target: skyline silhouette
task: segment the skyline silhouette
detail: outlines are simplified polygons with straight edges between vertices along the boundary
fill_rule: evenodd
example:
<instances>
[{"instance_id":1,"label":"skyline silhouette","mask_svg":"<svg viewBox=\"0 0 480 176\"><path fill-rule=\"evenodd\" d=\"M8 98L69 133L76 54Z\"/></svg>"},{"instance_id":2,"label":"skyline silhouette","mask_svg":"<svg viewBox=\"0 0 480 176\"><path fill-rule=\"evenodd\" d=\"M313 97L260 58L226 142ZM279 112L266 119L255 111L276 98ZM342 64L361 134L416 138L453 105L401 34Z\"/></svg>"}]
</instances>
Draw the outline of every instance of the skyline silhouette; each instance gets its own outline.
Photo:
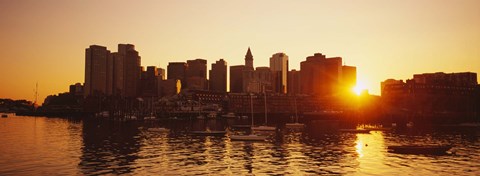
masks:
<instances>
[{"instance_id":1,"label":"skyline silhouette","mask_svg":"<svg viewBox=\"0 0 480 176\"><path fill-rule=\"evenodd\" d=\"M82 49L91 44L101 44L109 48L115 48L116 44L125 42L135 44L142 58L142 65L152 65L164 68L168 62L182 61L198 58L206 59L209 64L221 58L225 59L229 65L238 65L243 62L244 48L250 46L255 49L256 66L268 66L268 60L273 53L283 52L289 55L290 69L299 69L299 62L313 53L320 52L333 57L339 56L346 60L346 65L355 65L357 69L358 81L373 94L380 95L380 82L390 78L406 80L416 73L453 72L480 72L480 53L478 49L480 45L480 1L451 2L447 1L425 1L389 2L375 1L371 3L353 2L348 4L332 1L277 2L267 1L253 3L240 1L226 2L175 2L163 1L132 3L113 1L99 2L96 6L89 2L57 2L54 7L47 3L31 1L2 1L0 5L3 20L0 46L5 50L0 55L3 67L0 71L1 77L0 98L8 98L33 100L35 83L39 83L39 103L48 95L67 91L70 84L84 80L84 53ZM114 11L128 11L131 13L111 13L103 6L109 6ZM265 9L275 9L274 13L265 13ZM207 70L211 69L208 63Z\"/></svg>"}]
</instances>

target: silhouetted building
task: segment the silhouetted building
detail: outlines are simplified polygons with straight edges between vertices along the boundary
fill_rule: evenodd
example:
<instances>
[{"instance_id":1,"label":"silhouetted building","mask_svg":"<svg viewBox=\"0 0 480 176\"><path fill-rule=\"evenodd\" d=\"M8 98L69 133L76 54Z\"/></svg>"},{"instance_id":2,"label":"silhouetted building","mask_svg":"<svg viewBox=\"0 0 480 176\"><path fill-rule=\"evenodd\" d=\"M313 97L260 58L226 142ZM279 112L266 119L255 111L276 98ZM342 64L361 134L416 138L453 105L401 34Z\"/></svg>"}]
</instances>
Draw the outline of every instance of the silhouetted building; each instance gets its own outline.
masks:
<instances>
[{"instance_id":1,"label":"silhouetted building","mask_svg":"<svg viewBox=\"0 0 480 176\"><path fill-rule=\"evenodd\" d=\"M245 65L241 65L233 66L230 67L230 92L234 93L247 92L249 80L254 77L253 56L249 47L245 56Z\"/></svg>"},{"instance_id":2,"label":"silhouetted building","mask_svg":"<svg viewBox=\"0 0 480 176\"><path fill-rule=\"evenodd\" d=\"M184 86L185 88L186 84L186 76L188 67L187 63L183 62L169 62L168 66L167 67L167 79L169 79L180 80L183 87Z\"/></svg>"},{"instance_id":3,"label":"silhouetted building","mask_svg":"<svg viewBox=\"0 0 480 176\"><path fill-rule=\"evenodd\" d=\"M424 120L428 119L440 123L473 120L478 112L477 103L479 103L477 97L479 92L476 73L465 72L467 73L434 73L416 74L413 79L410 79L405 82L391 79L382 82L382 101L387 113L392 114L407 114Z\"/></svg>"},{"instance_id":4,"label":"silhouetted building","mask_svg":"<svg viewBox=\"0 0 480 176\"><path fill-rule=\"evenodd\" d=\"M243 91L243 73L246 69L247 68L243 65L239 65L235 66L230 66L230 92L237 93L239 93Z\"/></svg>"},{"instance_id":5,"label":"silhouetted building","mask_svg":"<svg viewBox=\"0 0 480 176\"><path fill-rule=\"evenodd\" d=\"M86 49L85 54L85 85L84 83L85 88L84 90L85 96L96 95L106 95L111 94L111 86L109 89L108 82L110 82L111 75L108 74L109 66L112 64L109 64L110 51L106 47L97 45L92 45Z\"/></svg>"},{"instance_id":6,"label":"silhouetted building","mask_svg":"<svg viewBox=\"0 0 480 176\"><path fill-rule=\"evenodd\" d=\"M341 83L342 75L342 58L340 57L326 58L324 54L319 53L315 53L314 56L310 56L306 58L306 61L301 62L300 78L301 86L301 93L309 94L313 94L323 96L328 96L335 95L339 93L339 84Z\"/></svg>"},{"instance_id":7,"label":"silhouetted building","mask_svg":"<svg viewBox=\"0 0 480 176\"><path fill-rule=\"evenodd\" d=\"M227 63L225 60L221 59L218 61L215 62L217 63L212 63L212 68L209 73L209 87L211 91L226 93L227 79Z\"/></svg>"},{"instance_id":8,"label":"silhouetted building","mask_svg":"<svg viewBox=\"0 0 480 176\"><path fill-rule=\"evenodd\" d=\"M265 92L270 92L273 90L272 85L273 80L271 79L273 78L272 73L273 73L269 67L257 67L255 71L252 71L248 70L244 71L244 91L242 92L260 93Z\"/></svg>"},{"instance_id":9,"label":"silhouetted building","mask_svg":"<svg viewBox=\"0 0 480 176\"><path fill-rule=\"evenodd\" d=\"M158 83L157 84L158 78L158 71L156 67L154 66L148 66L146 71L142 71L141 86L141 95L144 97L150 97L157 96L158 92L158 87L157 89Z\"/></svg>"},{"instance_id":10,"label":"silhouetted building","mask_svg":"<svg viewBox=\"0 0 480 176\"><path fill-rule=\"evenodd\" d=\"M357 78L356 67L350 66L342 66L342 85L345 89L347 92L351 92L352 90L356 85L357 81L356 82Z\"/></svg>"},{"instance_id":11,"label":"silhouetted building","mask_svg":"<svg viewBox=\"0 0 480 176\"><path fill-rule=\"evenodd\" d=\"M113 94L117 95L121 95L123 97L135 97L139 94L139 90L141 74L141 59L138 52L135 50L134 45L130 44L118 44L118 52L112 53L113 63L113 76L112 87Z\"/></svg>"},{"instance_id":12,"label":"silhouetted building","mask_svg":"<svg viewBox=\"0 0 480 176\"><path fill-rule=\"evenodd\" d=\"M186 71L186 88L188 88L192 90L206 90L208 86L207 81L207 61L203 59L197 59L193 60L187 60L188 69Z\"/></svg>"},{"instance_id":13,"label":"silhouetted building","mask_svg":"<svg viewBox=\"0 0 480 176\"><path fill-rule=\"evenodd\" d=\"M162 80L158 82L158 87L157 91L158 91L157 95L161 97L177 95L180 91L182 87L181 82L180 80L176 79L168 79L166 80Z\"/></svg>"},{"instance_id":14,"label":"silhouetted building","mask_svg":"<svg viewBox=\"0 0 480 176\"><path fill-rule=\"evenodd\" d=\"M252 70L254 69L253 62L253 56L251 52L250 47L249 47L245 56L245 64L246 68Z\"/></svg>"},{"instance_id":15,"label":"silhouetted building","mask_svg":"<svg viewBox=\"0 0 480 176\"><path fill-rule=\"evenodd\" d=\"M449 73L451 74L440 72L436 72L438 73L433 73L415 74L413 78L415 82L415 83L426 84L445 85L456 86L473 86L477 85L477 74L475 73L470 72L456 73Z\"/></svg>"},{"instance_id":16,"label":"silhouetted building","mask_svg":"<svg viewBox=\"0 0 480 176\"><path fill-rule=\"evenodd\" d=\"M288 67L288 56L284 53L275 53L270 59L270 68L272 72L272 83L273 91L277 93L287 93L287 87Z\"/></svg>"},{"instance_id":17,"label":"silhouetted building","mask_svg":"<svg viewBox=\"0 0 480 176\"><path fill-rule=\"evenodd\" d=\"M300 92L300 72L294 69L288 72L287 85L288 94L293 94L291 95L299 94Z\"/></svg>"},{"instance_id":18,"label":"silhouetted building","mask_svg":"<svg viewBox=\"0 0 480 176\"><path fill-rule=\"evenodd\" d=\"M83 96L84 94L84 88L82 84L80 83L75 83L77 84L70 85L69 88L69 92L71 95L78 96Z\"/></svg>"},{"instance_id":19,"label":"silhouetted building","mask_svg":"<svg viewBox=\"0 0 480 176\"><path fill-rule=\"evenodd\" d=\"M158 79L163 80L167 79L166 78L166 74L165 69L161 68L157 68L158 78Z\"/></svg>"}]
</instances>

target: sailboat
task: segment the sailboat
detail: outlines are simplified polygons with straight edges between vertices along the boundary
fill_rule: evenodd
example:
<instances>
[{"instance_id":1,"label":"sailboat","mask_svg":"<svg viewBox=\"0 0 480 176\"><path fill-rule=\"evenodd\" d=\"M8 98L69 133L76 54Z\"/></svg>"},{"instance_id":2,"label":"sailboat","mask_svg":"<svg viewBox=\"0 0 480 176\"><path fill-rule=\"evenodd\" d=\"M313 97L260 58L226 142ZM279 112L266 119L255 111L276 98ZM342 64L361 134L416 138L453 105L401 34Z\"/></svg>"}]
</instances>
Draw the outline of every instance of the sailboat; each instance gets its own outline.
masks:
<instances>
[{"instance_id":1,"label":"sailboat","mask_svg":"<svg viewBox=\"0 0 480 176\"><path fill-rule=\"evenodd\" d=\"M231 135L230 138L231 140L246 141L263 141L267 139L267 136L260 136L252 133L248 135ZM252 115L251 125L253 126L254 119L253 116L253 110L252 95L250 95L251 105L251 117Z\"/></svg>"},{"instance_id":2,"label":"sailboat","mask_svg":"<svg viewBox=\"0 0 480 176\"><path fill-rule=\"evenodd\" d=\"M252 125L251 129L257 131L275 131L276 129L276 127L268 126L264 125L256 126L256 127ZM267 109L266 98L266 94L264 90L264 99L265 115L265 124L267 124Z\"/></svg>"},{"instance_id":3,"label":"sailboat","mask_svg":"<svg viewBox=\"0 0 480 176\"><path fill-rule=\"evenodd\" d=\"M301 123L298 122L298 114L297 107L296 96L294 101L295 103L295 123L286 123L285 126L286 128L299 129L304 128L305 126L305 124Z\"/></svg>"}]
</instances>

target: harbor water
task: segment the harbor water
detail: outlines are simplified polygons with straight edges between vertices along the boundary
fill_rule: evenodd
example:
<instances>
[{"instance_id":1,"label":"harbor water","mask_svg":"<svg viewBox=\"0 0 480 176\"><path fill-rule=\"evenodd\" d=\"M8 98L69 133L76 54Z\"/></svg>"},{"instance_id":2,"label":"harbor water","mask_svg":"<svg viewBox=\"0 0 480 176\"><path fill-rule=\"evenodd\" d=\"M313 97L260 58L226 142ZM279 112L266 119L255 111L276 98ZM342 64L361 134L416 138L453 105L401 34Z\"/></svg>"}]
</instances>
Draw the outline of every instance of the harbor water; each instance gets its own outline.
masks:
<instances>
[{"instance_id":1,"label":"harbor water","mask_svg":"<svg viewBox=\"0 0 480 176\"><path fill-rule=\"evenodd\" d=\"M143 175L350 175L480 175L480 142L479 129L468 129L416 128L388 131L373 131L361 134L324 131L319 126L308 124L304 130L291 130L278 123L279 130L268 134L268 141L262 142L231 141L229 136L235 133L244 133L241 129L230 128L234 124L248 124L248 119L188 120L169 120L145 122L117 122L109 121L19 116L9 115L9 118L0 118L0 175L91 175L114 174ZM404 144L448 144L454 147L444 155L395 154L388 151L387 146ZM226 136L204 136L192 135L190 131L207 130L228 130ZM170 131L149 131L155 127L162 127Z\"/></svg>"}]
</instances>

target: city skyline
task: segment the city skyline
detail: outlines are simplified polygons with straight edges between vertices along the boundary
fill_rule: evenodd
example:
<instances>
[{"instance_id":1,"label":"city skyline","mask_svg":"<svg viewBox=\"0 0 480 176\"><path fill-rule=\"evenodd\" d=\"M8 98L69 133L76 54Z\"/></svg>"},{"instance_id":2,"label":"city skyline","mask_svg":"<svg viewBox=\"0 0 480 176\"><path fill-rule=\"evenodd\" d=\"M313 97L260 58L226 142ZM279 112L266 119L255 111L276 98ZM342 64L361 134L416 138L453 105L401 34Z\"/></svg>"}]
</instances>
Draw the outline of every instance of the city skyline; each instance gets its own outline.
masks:
<instances>
[{"instance_id":1,"label":"city skyline","mask_svg":"<svg viewBox=\"0 0 480 176\"><path fill-rule=\"evenodd\" d=\"M166 69L168 62L180 62L198 58L207 59L207 70L211 69L210 64L222 58L228 62L228 66L243 64L245 48L250 46L254 53L256 67L269 65L268 60L273 53L284 52L289 56L289 69L300 69L299 63L314 53L322 53L332 57L342 57L346 64L356 66L358 82L363 84L373 94L380 95L380 82L389 78L400 79L409 79L414 73L453 72L480 72L480 13L480 5L478 1L447 2L449 1L399 2L352 3L348 4L330 1L314 2L286 2L274 3L270 1L258 2L170 2L164 1L133 4L116 1L99 2L98 6L81 2L58 2L55 7L48 4L32 1L0 2L3 22L0 46L5 49L0 55L3 67L0 72L3 75L17 75L11 77L1 76L0 97L33 100L35 82L39 82L40 104L47 95L66 92L69 84L84 81L84 48L92 44L99 44L113 50L118 43L133 43L142 58L142 66L155 66ZM131 9L131 13L108 13L101 7L109 5L114 10ZM264 14L264 9L276 9L280 13ZM70 9L69 13L59 9ZM100 23L103 28L96 28Z\"/></svg>"}]
</instances>

